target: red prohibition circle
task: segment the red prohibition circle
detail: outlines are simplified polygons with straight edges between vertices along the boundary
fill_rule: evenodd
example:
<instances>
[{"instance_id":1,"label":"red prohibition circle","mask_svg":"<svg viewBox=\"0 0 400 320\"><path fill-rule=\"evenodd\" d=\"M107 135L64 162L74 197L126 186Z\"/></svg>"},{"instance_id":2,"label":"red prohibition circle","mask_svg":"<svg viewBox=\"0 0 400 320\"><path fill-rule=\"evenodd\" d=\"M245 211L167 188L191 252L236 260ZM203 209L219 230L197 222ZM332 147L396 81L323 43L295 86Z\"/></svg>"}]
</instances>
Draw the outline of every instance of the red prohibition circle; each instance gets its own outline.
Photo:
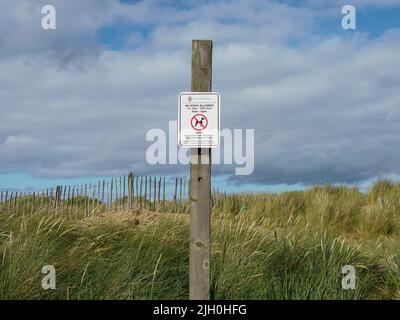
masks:
<instances>
[{"instance_id":1,"label":"red prohibition circle","mask_svg":"<svg viewBox=\"0 0 400 320\"><path fill-rule=\"evenodd\" d=\"M205 129L208 125L208 120L206 116L202 114L195 114L191 119L191 125L193 129L197 131L201 131Z\"/></svg>"}]
</instances>

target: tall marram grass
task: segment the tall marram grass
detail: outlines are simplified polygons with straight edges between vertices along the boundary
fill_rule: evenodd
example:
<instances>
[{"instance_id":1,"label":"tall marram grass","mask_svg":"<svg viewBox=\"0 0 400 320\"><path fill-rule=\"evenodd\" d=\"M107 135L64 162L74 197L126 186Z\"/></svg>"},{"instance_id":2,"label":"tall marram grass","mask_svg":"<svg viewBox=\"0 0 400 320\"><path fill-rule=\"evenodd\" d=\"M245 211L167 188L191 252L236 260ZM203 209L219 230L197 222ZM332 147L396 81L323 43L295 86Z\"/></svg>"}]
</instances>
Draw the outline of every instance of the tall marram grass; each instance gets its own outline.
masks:
<instances>
[{"instance_id":1,"label":"tall marram grass","mask_svg":"<svg viewBox=\"0 0 400 320\"><path fill-rule=\"evenodd\" d=\"M398 299L400 295L400 253L399 249L400 203L400 185L384 179L377 182L366 195L354 188L323 186L313 187L303 192L252 195L248 194L229 195L214 203L212 219L212 269L211 298L216 299ZM42 211L29 214L8 212L3 208L0 215L0 299L188 299L188 262L189 250L188 213L157 213L138 210L104 213L89 217ZM56 290L42 290L41 283L44 276L41 272L44 265L54 265L57 273ZM356 290L343 290L341 284L343 275L341 271L346 264L356 267Z\"/></svg>"},{"instance_id":2,"label":"tall marram grass","mask_svg":"<svg viewBox=\"0 0 400 320\"><path fill-rule=\"evenodd\" d=\"M78 221L67 221L61 217L46 213L36 216L14 217L8 224L8 232L3 232L4 236L1 248L3 253L0 276L0 298L7 299L156 299L161 297L171 299L185 298L187 266L187 238L184 224L171 219L158 219L141 226L113 224L93 220L90 224L83 224ZM45 265L54 265L57 273L56 290L42 290L41 283L42 275L41 268Z\"/></svg>"}]
</instances>

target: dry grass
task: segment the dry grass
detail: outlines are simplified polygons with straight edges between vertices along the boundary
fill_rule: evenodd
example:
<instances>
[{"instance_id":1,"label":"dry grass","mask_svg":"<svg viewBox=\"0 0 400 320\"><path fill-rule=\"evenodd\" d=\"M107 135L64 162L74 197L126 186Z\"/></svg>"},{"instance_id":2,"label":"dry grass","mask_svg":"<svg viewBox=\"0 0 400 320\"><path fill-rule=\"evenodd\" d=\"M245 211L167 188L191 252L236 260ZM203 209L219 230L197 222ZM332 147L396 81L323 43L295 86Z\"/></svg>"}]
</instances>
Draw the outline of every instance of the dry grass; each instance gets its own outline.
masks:
<instances>
[{"instance_id":1,"label":"dry grass","mask_svg":"<svg viewBox=\"0 0 400 320\"><path fill-rule=\"evenodd\" d=\"M400 258L399 254L400 230L400 185L389 181L380 181L373 186L368 194L363 194L354 188L326 186L313 187L307 191L257 195L239 194L216 199L212 217L212 298L217 299L394 299L400 298ZM0 299L188 299L188 232L189 214L157 213L144 210L126 210L94 214L89 217L42 211L31 214L4 212L0 216ZM41 289L41 266L53 264L57 270L57 290L47 291ZM355 265L357 272L357 290L342 290L341 285L341 268L347 264Z\"/></svg>"}]
</instances>

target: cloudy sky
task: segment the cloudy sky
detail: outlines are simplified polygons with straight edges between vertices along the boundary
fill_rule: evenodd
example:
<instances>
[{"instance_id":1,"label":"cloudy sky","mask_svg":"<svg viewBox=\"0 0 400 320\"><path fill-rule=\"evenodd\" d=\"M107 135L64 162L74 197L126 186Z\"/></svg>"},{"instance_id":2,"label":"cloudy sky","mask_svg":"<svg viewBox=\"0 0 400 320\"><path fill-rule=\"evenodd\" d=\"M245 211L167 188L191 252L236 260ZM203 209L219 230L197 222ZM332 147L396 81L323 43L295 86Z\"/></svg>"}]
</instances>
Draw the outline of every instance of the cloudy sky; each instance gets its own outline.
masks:
<instances>
[{"instance_id":1,"label":"cloudy sky","mask_svg":"<svg viewBox=\"0 0 400 320\"><path fill-rule=\"evenodd\" d=\"M213 167L215 181L225 181L222 185L233 190L284 190L298 188L311 183L347 183L364 185L381 175L399 176L400 164L400 0L364 0L350 1L330 0L178 1L156 0L130 1L108 0L36 0L0 0L0 189L32 189L60 183L77 183L101 177L125 174L129 169L144 175L188 175L188 167L180 165L147 165L145 153L150 144L145 138L148 131L153 128L168 130L168 121L177 120L177 102L179 91L190 91L191 39L212 39L214 45L213 58L213 89L222 95L221 128L255 129L255 170L250 176L236 176L233 165L217 165ZM55 5L57 17L57 30L44 31L41 27L42 5ZM353 4L357 10L357 30L344 30L341 26L343 4Z\"/></svg>"}]
</instances>

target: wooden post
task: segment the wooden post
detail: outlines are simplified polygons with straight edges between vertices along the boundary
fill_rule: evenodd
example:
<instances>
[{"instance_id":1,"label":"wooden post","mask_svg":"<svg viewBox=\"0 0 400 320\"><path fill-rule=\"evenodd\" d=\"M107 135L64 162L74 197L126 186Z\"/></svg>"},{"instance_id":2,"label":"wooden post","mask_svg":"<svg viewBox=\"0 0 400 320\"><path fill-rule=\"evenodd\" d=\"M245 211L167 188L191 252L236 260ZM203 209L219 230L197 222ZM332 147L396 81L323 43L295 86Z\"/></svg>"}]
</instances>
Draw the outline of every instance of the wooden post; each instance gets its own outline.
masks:
<instances>
[{"instance_id":1,"label":"wooden post","mask_svg":"<svg viewBox=\"0 0 400 320\"><path fill-rule=\"evenodd\" d=\"M163 198L162 209L163 213L165 209L166 191L166 181L164 176L163 178Z\"/></svg>"},{"instance_id":2,"label":"wooden post","mask_svg":"<svg viewBox=\"0 0 400 320\"><path fill-rule=\"evenodd\" d=\"M100 205L101 206L102 205L101 200L101 182L99 179L98 184L97 194L96 203L96 209L98 209Z\"/></svg>"},{"instance_id":3,"label":"wooden post","mask_svg":"<svg viewBox=\"0 0 400 320\"><path fill-rule=\"evenodd\" d=\"M123 187L122 202L122 207L123 211L125 209L125 205L126 201L125 202L126 190L126 176L124 176L123 179Z\"/></svg>"},{"instance_id":4,"label":"wooden post","mask_svg":"<svg viewBox=\"0 0 400 320\"><path fill-rule=\"evenodd\" d=\"M110 204L110 195L109 184L109 180L107 180L106 183L106 199L107 197L106 204L106 210L109 210Z\"/></svg>"},{"instance_id":5,"label":"wooden post","mask_svg":"<svg viewBox=\"0 0 400 320\"><path fill-rule=\"evenodd\" d=\"M158 186L158 202L156 210L159 211L160 201L160 194L161 196L160 192L161 188L161 183L162 177L159 177Z\"/></svg>"},{"instance_id":6,"label":"wooden post","mask_svg":"<svg viewBox=\"0 0 400 320\"><path fill-rule=\"evenodd\" d=\"M113 207L113 211L116 211L116 208L118 200L118 179L119 178L115 177L114 184L115 189L114 200ZM113 177L112 180L114 179Z\"/></svg>"},{"instance_id":7,"label":"wooden post","mask_svg":"<svg viewBox=\"0 0 400 320\"><path fill-rule=\"evenodd\" d=\"M123 192L122 188L124 187L122 183L122 177L119 177L119 186L120 184L119 192L120 202L119 200L120 210L123 210Z\"/></svg>"},{"instance_id":8,"label":"wooden post","mask_svg":"<svg viewBox=\"0 0 400 320\"><path fill-rule=\"evenodd\" d=\"M92 207L90 215L93 213L94 214L96 210L97 206L97 204L95 207L96 199L96 185L94 185L92 196Z\"/></svg>"},{"instance_id":9,"label":"wooden post","mask_svg":"<svg viewBox=\"0 0 400 320\"><path fill-rule=\"evenodd\" d=\"M67 212L69 212L70 201L71 187L69 184L68 188L67 203Z\"/></svg>"},{"instance_id":10,"label":"wooden post","mask_svg":"<svg viewBox=\"0 0 400 320\"><path fill-rule=\"evenodd\" d=\"M54 209L56 213L57 211L60 203L62 191L62 186L57 186L56 189L54 201Z\"/></svg>"},{"instance_id":11,"label":"wooden post","mask_svg":"<svg viewBox=\"0 0 400 320\"><path fill-rule=\"evenodd\" d=\"M38 191L36 197L37 195L36 206L35 210L38 211L40 210L42 202L43 191Z\"/></svg>"},{"instance_id":12,"label":"wooden post","mask_svg":"<svg viewBox=\"0 0 400 320\"><path fill-rule=\"evenodd\" d=\"M135 201L134 199L135 204L138 201L139 197L139 190L138 186L139 180L139 176L136 176L136 185L135 183L136 189L136 202ZM135 196L134 197L135 199Z\"/></svg>"},{"instance_id":13,"label":"wooden post","mask_svg":"<svg viewBox=\"0 0 400 320\"><path fill-rule=\"evenodd\" d=\"M73 186L72 191L71 200L71 204L70 215L73 211L74 200L75 192L75 186Z\"/></svg>"},{"instance_id":14,"label":"wooden post","mask_svg":"<svg viewBox=\"0 0 400 320\"><path fill-rule=\"evenodd\" d=\"M102 183L102 187L101 202L103 206L104 204L105 198L104 200L105 194L105 181L103 178Z\"/></svg>"},{"instance_id":15,"label":"wooden post","mask_svg":"<svg viewBox=\"0 0 400 320\"><path fill-rule=\"evenodd\" d=\"M31 214L34 212L35 204L36 193L34 191L32 194L32 199L31 210Z\"/></svg>"},{"instance_id":16,"label":"wooden post","mask_svg":"<svg viewBox=\"0 0 400 320\"><path fill-rule=\"evenodd\" d=\"M180 183L179 188L179 206L181 211L182 201L182 178L183 177L179 178L179 185Z\"/></svg>"},{"instance_id":17,"label":"wooden post","mask_svg":"<svg viewBox=\"0 0 400 320\"><path fill-rule=\"evenodd\" d=\"M187 190L186 188L187 184L186 177L184 178L183 189L183 195L184 201L185 201L187 193L186 190Z\"/></svg>"},{"instance_id":18,"label":"wooden post","mask_svg":"<svg viewBox=\"0 0 400 320\"><path fill-rule=\"evenodd\" d=\"M16 192L14 202L14 211L17 215L18 211L18 207L19 208L18 204L19 204L18 198L18 194L21 194L21 191L20 193Z\"/></svg>"},{"instance_id":19,"label":"wooden post","mask_svg":"<svg viewBox=\"0 0 400 320\"><path fill-rule=\"evenodd\" d=\"M128 185L128 209L131 209L132 207L132 187L131 189L132 185L132 173L131 171L128 175L128 183L127 181Z\"/></svg>"},{"instance_id":20,"label":"wooden post","mask_svg":"<svg viewBox=\"0 0 400 320\"><path fill-rule=\"evenodd\" d=\"M11 213L12 205L11 207L12 203L12 201L13 197L12 199L13 195L13 191L12 193L11 191L9 200L8 205L8 209L9 213Z\"/></svg>"},{"instance_id":21,"label":"wooden post","mask_svg":"<svg viewBox=\"0 0 400 320\"><path fill-rule=\"evenodd\" d=\"M157 179L158 178L154 177L154 185L153 189L154 189L153 206L153 211L156 211L156 200L157 182L156 184Z\"/></svg>"},{"instance_id":22,"label":"wooden post","mask_svg":"<svg viewBox=\"0 0 400 320\"><path fill-rule=\"evenodd\" d=\"M211 236L211 148L192 148L191 154L189 190L190 196L190 245L189 268L189 296L191 300L208 300L210 297L210 266L211 252L210 248ZM212 85L212 41L208 40L192 40L192 92L210 92Z\"/></svg>"},{"instance_id":23,"label":"wooden post","mask_svg":"<svg viewBox=\"0 0 400 320\"><path fill-rule=\"evenodd\" d=\"M175 181L175 188L173 200L174 200L174 212L178 211L177 210L177 193L178 183L178 179L176 176Z\"/></svg>"},{"instance_id":24,"label":"wooden post","mask_svg":"<svg viewBox=\"0 0 400 320\"><path fill-rule=\"evenodd\" d=\"M5 199L5 205L6 205L8 200L8 196L9 192L7 191L6 190ZM9 205L9 202L8 203Z\"/></svg>"},{"instance_id":25,"label":"wooden post","mask_svg":"<svg viewBox=\"0 0 400 320\"><path fill-rule=\"evenodd\" d=\"M141 176L140 183L140 194L139 196L140 208L142 208L142 190L143 180L143 176Z\"/></svg>"},{"instance_id":26,"label":"wooden post","mask_svg":"<svg viewBox=\"0 0 400 320\"><path fill-rule=\"evenodd\" d=\"M35 212L33 211L36 210L37 210L36 205L36 192L33 192L32 204L32 208L31 213ZM39 195L39 192L38 193Z\"/></svg>"},{"instance_id":27,"label":"wooden post","mask_svg":"<svg viewBox=\"0 0 400 320\"><path fill-rule=\"evenodd\" d=\"M53 188L50 188L50 204L48 205L52 206L53 205L54 207L54 192Z\"/></svg>"},{"instance_id":28,"label":"wooden post","mask_svg":"<svg viewBox=\"0 0 400 320\"><path fill-rule=\"evenodd\" d=\"M85 209L85 217L86 219L88 209L87 208L87 184L85 184L85 189L84 193L85 192L84 196L85 198L84 197Z\"/></svg>"},{"instance_id":29,"label":"wooden post","mask_svg":"<svg viewBox=\"0 0 400 320\"><path fill-rule=\"evenodd\" d=\"M114 207L114 211L117 211L118 198L119 194L118 187L118 177L115 177L115 196Z\"/></svg>"},{"instance_id":30,"label":"wooden post","mask_svg":"<svg viewBox=\"0 0 400 320\"><path fill-rule=\"evenodd\" d=\"M144 208L146 208L147 191L147 176L145 176L145 180L144 193Z\"/></svg>"},{"instance_id":31,"label":"wooden post","mask_svg":"<svg viewBox=\"0 0 400 320\"><path fill-rule=\"evenodd\" d=\"M66 187L67 188L66 186L62 187L64 186L61 186L61 189L62 197L60 193L60 196L61 208L64 209L65 205Z\"/></svg>"},{"instance_id":32,"label":"wooden post","mask_svg":"<svg viewBox=\"0 0 400 320\"><path fill-rule=\"evenodd\" d=\"M149 197L148 208L149 212L151 210L151 206L152 196L151 197L152 191L152 179L150 175L149 180Z\"/></svg>"},{"instance_id":33,"label":"wooden post","mask_svg":"<svg viewBox=\"0 0 400 320\"><path fill-rule=\"evenodd\" d=\"M88 197L87 204L87 215L89 216L91 205L91 196L92 184L90 183L89 185L87 197Z\"/></svg>"}]
</instances>

